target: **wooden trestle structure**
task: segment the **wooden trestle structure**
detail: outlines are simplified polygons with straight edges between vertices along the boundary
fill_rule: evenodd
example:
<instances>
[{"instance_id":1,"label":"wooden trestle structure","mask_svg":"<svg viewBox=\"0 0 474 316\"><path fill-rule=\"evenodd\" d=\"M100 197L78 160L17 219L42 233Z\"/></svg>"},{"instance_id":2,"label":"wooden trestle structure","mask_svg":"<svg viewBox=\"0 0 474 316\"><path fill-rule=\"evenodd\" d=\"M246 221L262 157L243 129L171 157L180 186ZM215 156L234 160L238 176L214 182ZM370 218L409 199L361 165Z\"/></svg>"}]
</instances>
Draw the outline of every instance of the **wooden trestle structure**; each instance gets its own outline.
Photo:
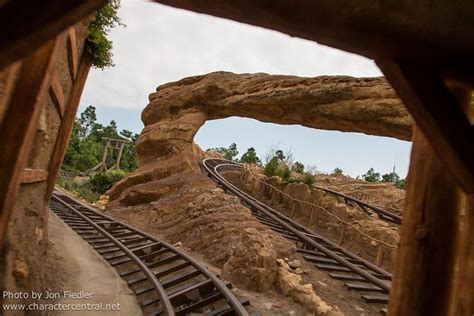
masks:
<instances>
[{"instance_id":1,"label":"wooden trestle structure","mask_svg":"<svg viewBox=\"0 0 474 316\"><path fill-rule=\"evenodd\" d=\"M268 1L260 0L159 0L155 2L238 21L271 29L365 56L375 60L417 123L413 132L413 146L408 182L406 205L401 228L401 240L390 298L389 315L472 315L474 311L474 141L474 108L470 99L474 85L474 1L421 1L401 0L397 1L287 0ZM0 68L27 57L26 67L30 67L23 84L28 94L15 96L10 103L19 114L9 113L1 129L0 142L0 196L2 233L9 219L12 201L15 197L25 165L24 153L31 146L32 128L38 117L37 103L31 101L44 94L49 82L48 71L54 58L55 38L64 30L85 17L104 4L106 0L72 1L45 0L41 1L10 1L0 7L0 30L7 30L0 37ZM82 88L78 86L71 97L65 120L48 175L49 181L56 177L70 131L69 120L74 114ZM88 73L79 66L78 75L85 77ZM25 173L25 179L31 179L34 173Z\"/></svg>"}]
</instances>

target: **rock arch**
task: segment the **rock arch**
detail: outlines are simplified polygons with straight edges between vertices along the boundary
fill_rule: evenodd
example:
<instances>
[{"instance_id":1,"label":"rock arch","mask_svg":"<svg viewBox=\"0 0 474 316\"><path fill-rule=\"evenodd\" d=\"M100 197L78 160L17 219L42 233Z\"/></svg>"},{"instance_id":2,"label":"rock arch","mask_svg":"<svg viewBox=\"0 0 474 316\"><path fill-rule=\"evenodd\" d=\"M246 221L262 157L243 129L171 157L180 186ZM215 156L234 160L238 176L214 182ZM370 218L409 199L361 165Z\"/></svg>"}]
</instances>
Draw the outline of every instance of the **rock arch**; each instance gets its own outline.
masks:
<instances>
[{"instance_id":1,"label":"rock arch","mask_svg":"<svg viewBox=\"0 0 474 316\"><path fill-rule=\"evenodd\" d=\"M158 234L173 242L181 242L185 246L203 254L216 266L222 269L223 278L232 281L235 285L262 292L277 284L278 272L277 258L291 258L295 252L295 245L258 222L236 197L226 194L206 176L200 173L197 161L205 154L192 140L205 121L233 116L243 116L266 122L285 124L299 124L315 128L357 132L394 137L405 140L410 139L412 120L393 91L383 78L322 77L312 78L262 74L236 74L225 72L217 72L206 75L187 78L160 86L149 96L150 102L141 115L145 126L137 143L139 167L135 172L115 185L109 192L110 202L107 209L115 216L153 233Z\"/></svg>"},{"instance_id":2,"label":"rock arch","mask_svg":"<svg viewBox=\"0 0 474 316\"><path fill-rule=\"evenodd\" d=\"M150 102L142 113L142 120L145 126L137 143L139 170L114 187L110 193L112 200L118 198L126 188L142 183L162 178L176 172L190 170L198 171L197 160L203 154L193 142L195 134L206 121L234 116L252 118L265 122L284 124L299 124L307 127L348 132L359 132L372 135L386 136L406 140L411 139L412 119L393 90L383 77L369 78L357 78L346 76L324 76L309 78L282 75L254 74L236 74L228 72L216 72L205 75L191 77L159 86L149 97Z\"/></svg>"}]
</instances>

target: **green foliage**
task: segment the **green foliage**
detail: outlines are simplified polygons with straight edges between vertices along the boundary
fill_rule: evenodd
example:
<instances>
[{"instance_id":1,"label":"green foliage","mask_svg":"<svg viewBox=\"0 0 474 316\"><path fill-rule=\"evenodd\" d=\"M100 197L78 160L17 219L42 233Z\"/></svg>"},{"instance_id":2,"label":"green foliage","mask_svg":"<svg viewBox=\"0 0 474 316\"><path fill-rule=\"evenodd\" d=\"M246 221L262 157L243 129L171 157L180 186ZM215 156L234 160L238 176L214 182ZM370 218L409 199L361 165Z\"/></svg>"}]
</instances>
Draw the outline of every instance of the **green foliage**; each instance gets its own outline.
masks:
<instances>
[{"instance_id":1,"label":"green foliage","mask_svg":"<svg viewBox=\"0 0 474 316\"><path fill-rule=\"evenodd\" d=\"M300 162L295 162L293 166L292 165L292 170L297 173L303 174L304 172L304 170L305 166Z\"/></svg>"},{"instance_id":2,"label":"green foliage","mask_svg":"<svg viewBox=\"0 0 474 316\"><path fill-rule=\"evenodd\" d=\"M249 147L246 152L241 156L240 161L242 163L261 164L261 162L259 158L256 153L256 151L254 147Z\"/></svg>"},{"instance_id":3,"label":"green foliage","mask_svg":"<svg viewBox=\"0 0 474 316\"><path fill-rule=\"evenodd\" d=\"M275 157L274 157L265 165L264 170L265 175L269 176L269 177L278 175L277 174L277 170L279 166L279 162L277 158Z\"/></svg>"},{"instance_id":4,"label":"green foliage","mask_svg":"<svg viewBox=\"0 0 474 316\"><path fill-rule=\"evenodd\" d=\"M98 200L101 194L97 192L92 191L92 187L89 178L77 182L72 180L66 179L58 179L57 185L64 188L69 191L75 193L82 198L91 203L92 203Z\"/></svg>"},{"instance_id":5,"label":"green foliage","mask_svg":"<svg viewBox=\"0 0 474 316\"><path fill-rule=\"evenodd\" d=\"M94 106L89 106L83 111L75 121L73 129L68 145L62 167L64 170L78 174L85 172L100 162L104 152L105 143L102 137L126 139L130 141L125 144L120 164L120 168L128 171L135 171L137 164L137 156L135 147L135 143L139 135L127 130L122 130L119 135L115 121L111 121L108 126L104 126L98 123ZM106 163L109 167L114 164L117 158L118 152L115 150L109 152Z\"/></svg>"},{"instance_id":6,"label":"green foliage","mask_svg":"<svg viewBox=\"0 0 474 316\"><path fill-rule=\"evenodd\" d=\"M311 187L315 182L315 178L313 174L309 173L305 173L303 177L303 178L302 182L306 184Z\"/></svg>"},{"instance_id":7,"label":"green foliage","mask_svg":"<svg viewBox=\"0 0 474 316\"><path fill-rule=\"evenodd\" d=\"M236 158L238 154L237 145L234 143L232 143L228 148L220 147L214 148L210 148L205 151L213 151L218 153L224 157L222 158L233 161L237 161Z\"/></svg>"},{"instance_id":8,"label":"green foliage","mask_svg":"<svg viewBox=\"0 0 474 316\"><path fill-rule=\"evenodd\" d=\"M314 175L309 172L304 172L304 165L299 162L300 166L295 167L298 163L295 163L291 168L287 162L281 160L282 156L277 154L267 162L264 168L264 174L270 177L273 176L277 176L281 178L285 183L304 183L311 187L315 181ZM292 170L301 175L296 177L292 177ZM300 171L302 172L297 172L296 170Z\"/></svg>"},{"instance_id":9,"label":"green foliage","mask_svg":"<svg viewBox=\"0 0 474 316\"><path fill-rule=\"evenodd\" d=\"M399 175L395 172L390 172L392 173L389 173L382 175L382 181L384 182L388 182L395 183L400 179Z\"/></svg>"},{"instance_id":10,"label":"green foliage","mask_svg":"<svg viewBox=\"0 0 474 316\"><path fill-rule=\"evenodd\" d=\"M126 176L126 172L122 170L111 170L109 171L95 174L94 176L90 177L91 191L103 194L113 186L117 182Z\"/></svg>"},{"instance_id":11,"label":"green foliage","mask_svg":"<svg viewBox=\"0 0 474 316\"><path fill-rule=\"evenodd\" d=\"M399 189L405 190L406 188L406 179L398 179L398 180L394 182L395 187L397 187Z\"/></svg>"},{"instance_id":12,"label":"green foliage","mask_svg":"<svg viewBox=\"0 0 474 316\"><path fill-rule=\"evenodd\" d=\"M88 31L89 34L86 43L86 50L92 55L92 65L96 68L104 69L107 67L114 66L112 59L113 56L112 51L112 42L107 37L108 34L113 27L117 25L125 26L121 21L117 14L118 10L120 7L120 0L111 0L110 2L98 11L94 21L89 24Z\"/></svg>"},{"instance_id":13,"label":"green foliage","mask_svg":"<svg viewBox=\"0 0 474 316\"><path fill-rule=\"evenodd\" d=\"M337 167L333 170L333 174L341 175L343 174L343 170Z\"/></svg>"},{"instance_id":14,"label":"green foliage","mask_svg":"<svg viewBox=\"0 0 474 316\"><path fill-rule=\"evenodd\" d=\"M362 177L365 181L370 182L376 182L380 181L380 173L376 172L375 172L373 168L370 168L367 172L367 173L362 175Z\"/></svg>"}]
</instances>

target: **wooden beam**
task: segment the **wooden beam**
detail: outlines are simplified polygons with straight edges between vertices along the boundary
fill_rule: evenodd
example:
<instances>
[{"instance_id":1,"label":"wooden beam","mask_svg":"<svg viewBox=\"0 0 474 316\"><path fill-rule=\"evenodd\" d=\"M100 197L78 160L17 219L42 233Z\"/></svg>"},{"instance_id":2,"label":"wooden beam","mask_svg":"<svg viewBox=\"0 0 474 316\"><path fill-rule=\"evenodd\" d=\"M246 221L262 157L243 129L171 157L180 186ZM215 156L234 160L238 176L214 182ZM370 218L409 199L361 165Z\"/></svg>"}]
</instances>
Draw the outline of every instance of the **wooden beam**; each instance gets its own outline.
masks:
<instances>
[{"instance_id":1,"label":"wooden beam","mask_svg":"<svg viewBox=\"0 0 474 316\"><path fill-rule=\"evenodd\" d=\"M7 112L0 130L0 202L0 246L2 243L5 231L10 216L21 179L21 174L25 166L30 148L35 134L39 116L47 94L52 70L56 64L59 43L55 40L43 46L23 61L18 80L8 106Z\"/></svg>"},{"instance_id":2,"label":"wooden beam","mask_svg":"<svg viewBox=\"0 0 474 316\"><path fill-rule=\"evenodd\" d=\"M373 58L384 56L394 56L412 59L417 59L421 62L432 60L444 61L448 64L457 64L460 68L467 69L467 64L473 65L472 58L474 54L474 1L444 1L416 0L381 1L363 0L276 0L272 1L262 0L229 0L225 1L205 0L153 0L159 3L175 7L216 16L279 31L294 36L315 41L319 43Z\"/></svg>"},{"instance_id":3,"label":"wooden beam","mask_svg":"<svg viewBox=\"0 0 474 316\"><path fill-rule=\"evenodd\" d=\"M47 178L48 174L46 170L38 169L33 169L27 168L23 170L21 182L22 184L31 183L44 182Z\"/></svg>"},{"instance_id":4,"label":"wooden beam","mask_svg":"<svg viewBox=\"0 0 474 316\"><path fill-rule=\"evenodd\" d=\"M76 35L75 28L73 25L68 31L67 51L68 57L68 63L70 74L72 81L74 81L77 74L78 60L78 55L76 41Z\"/></svg>"},{"instance_id":5,"label":"wooden beam","mask_svg":"<svg viewBox=\"0 0 474 316\"><path fill-rule=\"evenodd\" d=\"M464 208L463 216L460 223L459 222L460 230L458 240L455 276L453 278L453 290L451 295L450 310L447 315L464 315L469 316L474 315L474 297L473 293L474 279L474 194L466 197L466 204Z\"/></svg>"},{"instance_id":6,"label":"wooden beam","mask_svg":"<svg viewBox=\"0 0 474 316\"><path fill-rule=\"evenodd\" d=\"M52 39L70 26L82 20L107 3L107 0L89 0L85 1L73 0L44 0L40 1L32 0L18 0L14 1L10 1L5 5L0 7L0 30L2 30L2 35L0 38L0 69L15 61L23 58L48 41Z\"/></svg>"},{"instance_id":7,"label":"wooden beam","mask_svg":"<svg viewBox=\"0 0 474 316\"><path fill-rule=\"evenodd\" d=\"M61 166L68 144L68 140L72 130L76 115L77 110L84 86L88 75L92 60L89 54L84 50L81 57L76 78L69 96L63 119L60 126L50 164L45 197L44 196L45 201L49 201L54 188L55 182Z\"/></svg>"},{"instance_id":8,"label":"wooden beam","mask_svg":"<svg viewBox=\"0 0 474 316\"><path fill-rule=\"evenodd\" d=\"M57 76L54 76L51 81L51 85L50 90L51 97L57 111L61 119L63 117L65 109L65 98L62 86Z\"/></svg>"},{"instance_id":9,"label":"wooden beam","mask_svg":"<svg viewBox=\"0 0 474 316\"><path fill-rule=\"evenodd\" d=\"M409 173L407 183L406 205L400 232L400 241L393 278L388 311L391 316L399 316L406 315L421 316L425 315L438 316L449 315L450 295L452 291L452 279L455 272L456 238L458 233L462 194L454 178L446 169L442 161L434 151L421 130L415 126Z\"/></svg>"},{"instance_id":10,"label":"wooden beam","mask_svg":"<svg viewBox=\"0 0 474 316\"><path fill-rule=\"evenodd\" d=\"M430 69L403 62L391 60L378 60L377 64L402 100L420 128L428 139L438 155L444 162L449 171L455 176L463 190L468 193L474 193L474 128L469 122L456 98L449 90L438 73L434 72Z\"/></svg>"}]
</instances>

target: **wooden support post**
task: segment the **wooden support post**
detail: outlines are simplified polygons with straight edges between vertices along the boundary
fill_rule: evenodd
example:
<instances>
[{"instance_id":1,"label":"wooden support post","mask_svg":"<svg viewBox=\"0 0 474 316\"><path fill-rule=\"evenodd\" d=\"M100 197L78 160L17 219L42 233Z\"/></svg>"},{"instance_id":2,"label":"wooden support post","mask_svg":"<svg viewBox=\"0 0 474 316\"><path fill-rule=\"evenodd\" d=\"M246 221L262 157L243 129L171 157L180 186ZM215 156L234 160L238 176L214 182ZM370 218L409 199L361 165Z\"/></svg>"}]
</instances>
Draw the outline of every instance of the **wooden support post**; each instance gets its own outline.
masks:
<instances>
[{"instance_id":1,"label":"wooden support post","mask_svg":"<svg viewBox=\"0 0 474 316\"><path fill-rule=\"evenodd\" d=\"M0 225L0 245L2 244L5 231L14 203L16 194L19 188L22 173L26 163L31 144L33 140L43 102L49 89L51 73L54 66L58 50L57 39L46 44L24 60L20 71L19 78L12 96L0 130L0 173L0 210L1 214Z\"/></svg>"},{"instance_id":2,"label":"wooden support post","mask_svg":"<svg viewBox=\"0 0 474 316\"><path fill-rule=\"evenodd\" d=\"M338 244L341 245L342 245L345 239L346 230L347 228L345 223L342 224L343 226L342 230Z\"/></svg>"},{"instance_id":3,"label":"wooden support post","mask_svg":"<svg viewBox=\"0 0 474 316\"><path fill-rule=\"evenodd\" d=\"M294 203L292 203L292 207L290 217L292 219L294 219L295 211L296 203L295 201L291 201Z\"/></svg>"},{"instance_id":4,"label":"wooden support post","mask_svg":"<svg viewBox=\"0 0 474 316\"><path fill-rule=\"evenodd\" d=\"M389 60L378 60L377 63L415 120L418 127L429 141L433 150L437 153L439 158L445 163L445 167L455 176L462 189L468 193L474 193L474 127L470 124L458 99L448 88L439 73L432 69L404 62Z\"/></svg>"},{"instance_id":5,"label":"wooden support post","mask_svg":"<svg viewBox=\"0 0 474 316\"><path fill-rule=\"evenodd\" d=\"M453 278L453 290L451 294L449 315L455 315L470 316L474 315L474 297L473 293L474 287L474 193L466 197L466 203L460 224L460 232L458 240L458 254L456 264L455 276Z\"/></svg>"},{"instance_id":6,"label":"wooden support post","mask_svg":"<svg viewBox=\"0 0 474 316\"><path fill-rule=\"evenodd\" d=\"M314 214L315 209L313 205L311 208L311 210L310 215L308 223L308 228L311 228L313 220Z\"/></svg>"},{"instance_id":7,"label":"wooden support post","mask_svg":"<svg viewBox=\"0 0 474 316\"><path fill-rule=\"evenodd\" d=\"M67 148L68 140L74 124L77 109L89 71L91 64L91 57L85 50L82 55L77 75L73 85L59 130L51 160L48 177L48 186L44 199L48 202L54 189L55 182Z\"/></svg>"},{"instance_id":8,"label":"wooden support post","mask_svg":"<svg viewBox=\"0 0 474 316\"><path fill-rule=\"evenodd\" d=\"M116 164L115 169L120 169L120 164L121 158L123 151L125 143L123 142L121 142Z\"/></svg>"},{"instance_id":9,"label":"wooden support post","mask_svg":"<svg viewBox=\"0 0 474 316\"><path fill-rule=\"evenodd\" d=\"M377 251L376 264L376 265L380 267L382 263L383 257L383 244L381 244L379 243Z\"/></svg>"},{"instance_id":10,"label":"wooden support post","mask_svg":"<svg viewBox=\"0 0 474 316\"><path fill-rule=\"evenodd\" d=\"M414 133L406 200L406 205L400 233L400 243L390 296L389 315L440 315L448 315L448 305L454 268L455 246L456 236L460 214L460 207L461 193L455 179L446 169L421 131L416 127Z\"/></svg>"}]
</instances>

